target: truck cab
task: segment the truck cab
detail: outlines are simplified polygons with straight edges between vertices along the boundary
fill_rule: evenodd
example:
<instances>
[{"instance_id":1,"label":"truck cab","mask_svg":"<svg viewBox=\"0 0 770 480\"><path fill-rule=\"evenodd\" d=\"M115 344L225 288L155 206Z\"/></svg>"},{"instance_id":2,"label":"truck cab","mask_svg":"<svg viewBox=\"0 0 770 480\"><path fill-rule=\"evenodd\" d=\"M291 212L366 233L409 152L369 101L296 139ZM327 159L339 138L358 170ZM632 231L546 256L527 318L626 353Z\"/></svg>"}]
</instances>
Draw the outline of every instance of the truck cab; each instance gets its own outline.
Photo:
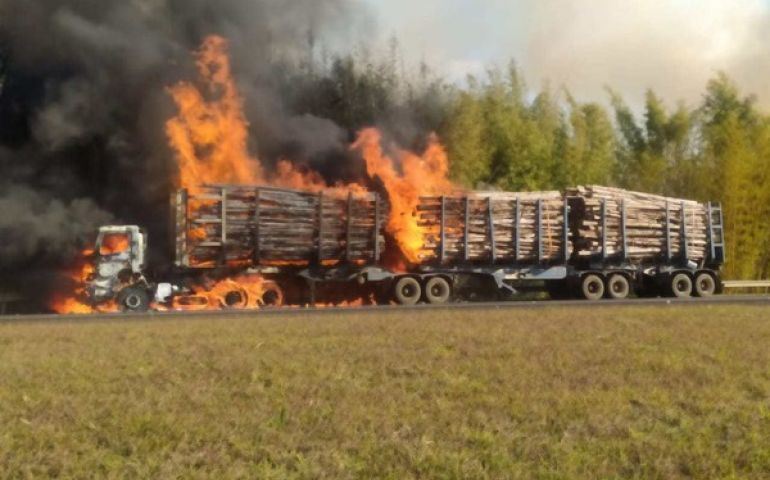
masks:
<instances>
[{"instance_id":1,"label":"truck cab","mask_svg":"<svg viewBox=\"0 0 770 480\"><path fill-rule=\"evenodd\" d=\"M149 293L150 287L144 275L146 265L147 235L145 230L137 226L102 226L99 230L95 245L93 257L93 272L86 281L86 293L93 306L116 300L119 307L124 310L145 311L149 306Z\"/></svg>"}]
</instances>

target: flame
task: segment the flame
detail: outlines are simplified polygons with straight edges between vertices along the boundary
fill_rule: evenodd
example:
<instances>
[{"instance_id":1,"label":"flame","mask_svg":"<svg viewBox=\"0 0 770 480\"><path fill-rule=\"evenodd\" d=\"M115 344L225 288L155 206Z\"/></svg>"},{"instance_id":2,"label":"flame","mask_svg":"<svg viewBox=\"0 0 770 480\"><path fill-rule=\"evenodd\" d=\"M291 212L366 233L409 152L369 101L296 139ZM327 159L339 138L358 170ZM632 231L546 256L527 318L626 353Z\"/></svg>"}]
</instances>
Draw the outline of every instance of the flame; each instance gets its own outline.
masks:
<instances>
[{"instance_id":1,"label":"flame","mask_svg":"<svg viewBox=\"0 0 770 480\"><path fill-rule=\"evenodd\" d=\"M103 237L100 249L100 255L105 256L117 254L127 251L129 248L129 237L125 234L107 234Z\"/></svg>"},{"instance_id":2,"label":"flame","mask_svg":"<svg viewBox=\"0 0 770 480\"><path fill-rule=\"evenodd\" d=\"M258 309L268 304L279 305L283 304L283 293L275 282L269 281L258 275L243 275L232 278L227 278L216 282L212 285L203 285L195 287L192 295L177 297L174 302L174 309L181 310L201 310L226 308L247 309Z\"/></svg>"},{"instance_id":3,"label":"flame","mask_svg":"<svg viewBox=\"0 0 770 480\"><path fill-rule=\"evenodd\" d=\"M179 185L191 189L207 183L238 183L243 184L260 183L263 178L261 166L257 159L250 155L247 148L249 124L243 111L243 100L232 76L228 51L228 42L220 36L208 36L196 53L198 71L201 78L201 88L187 82L181 82L168 89L179 110L178 115L166 122L166 132L179 164Z\"/></svg>"},{"instance_id":4,"label":"flame","mask_svg":"<svg viewBox=\"0 0 770 480\"><path fill-rule=\"evenodd\" d=\"M414 264L421 262L420 253L424 244L424 232L419 225L416 210L421 195L445 195L457 190L448 178L449 164L445 149L440 143L436 135L430 135L427 149L421 155L398 149L396 160L385 154L382 148L382 137L378 129L368 128L360 132L357 140L351 147L361 153L365 160L368 176L381 180L388 194L391 210L386 229L395 239L407 261Z\"/></svg>"},{"instance_id":5,"label":"flame","mask_svg":"<svg viewBox=\"0 0 770 480\"><path fill-rule=\"evenodd\" d=\"M93 250L87 249L80 253L75 266L66 273L69 292L57 292L50 300L48 305L51 311L60 314L85 314L103 312L112 312L117 311L117 306L112 302L101 306L97 309L88 304L82 300L86 298L85 291L85 286L87 279L94 273L94 267L89 261L89 257L93 254Z\"/></svg>"},{"instance_id":6,"label":"flame","mask_svg":"<svg viewBox=\"0 0 770 480\"><path fill-rule=\"evenodd\" d=\"M319 173L286 160L279 160L273 172L265 172L258 158L249 152L249 124L244 111L244 102L233 76L229 57L227 40L218 36L208 36L194 54L200 79L196 82L180 82L167 89L178 109L177 115L166 122L165 131L179 168L178 185L195 193L199 186L215 184L264 184L342 196L367 193L367 189L360 183L344 183L328 184ZM362 130L350 149L361 152L369 179L379 179L387 192L391 209L386 228L398 247L385 260L393 269L405 270L408 263L419 264L427 232L419 225L416 211L421 195L446 195L457 190L448 179L449 165L445 149L434 134L429 137L427 148L420 154L397 149L390 155L385 153L382 144L382 136L376 128ZM229 307L256 308L261 307L268 292L282 304L283 296L276 284L258 276L250 275L223 279L211 285L195 287L192 295L176 297L171 308L186 310ZM59 295L51 301L51 309L61 313L86 313L96 311L78 300L92 268L84 255L83 262L72 275L79 288L73 290L72 295ZM105 237L100 253L106 255L121 252L128 248L128 239ZM207 234L205 228L197 227L187 232L191 239L204 239ZM365 302L357 300L340 305L353 306ZM230 267L236 268L247 267L235 260ZM114 302L106 308L115 310ZM190 208L204 208L190 204Z\"/></svg>"}]
</instances>

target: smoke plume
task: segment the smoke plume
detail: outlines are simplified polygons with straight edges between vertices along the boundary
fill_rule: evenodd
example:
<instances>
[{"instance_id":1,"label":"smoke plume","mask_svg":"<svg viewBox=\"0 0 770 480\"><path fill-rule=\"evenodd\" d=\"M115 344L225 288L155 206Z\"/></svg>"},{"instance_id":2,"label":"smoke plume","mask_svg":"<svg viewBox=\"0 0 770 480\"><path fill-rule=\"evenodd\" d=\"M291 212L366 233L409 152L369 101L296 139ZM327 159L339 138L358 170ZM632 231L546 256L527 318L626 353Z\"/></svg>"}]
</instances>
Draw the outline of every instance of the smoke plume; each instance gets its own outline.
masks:
<instances>
[{"instance_id":1,"label":"smoke plume","mask_svg":"<svg viewBox=\"0 0 770 480\"><path fill-rule=\"evenodd\" d=\"M255 153L275 158L287 152L308 163L345 149L345 133L331 121L307 115L294 116L282 101L276 66L282 62L305 62L317 40L331 46L348 43L357 35L356 29L369 24L368 13L353 0L89 0L1 0L0 7L0 170L4 174L0 182L0 276L17 275L36 264L64 262L85 242L99 224L108 221L149 226L156 255L165 254L163 240L167 222L166 207L176 172L165 134L164 123L175 111L166 88L176 82L196 78L192 53L206 35L217 34L228 38L238 85L245 99Z\"/></svg>"}]
</instances>

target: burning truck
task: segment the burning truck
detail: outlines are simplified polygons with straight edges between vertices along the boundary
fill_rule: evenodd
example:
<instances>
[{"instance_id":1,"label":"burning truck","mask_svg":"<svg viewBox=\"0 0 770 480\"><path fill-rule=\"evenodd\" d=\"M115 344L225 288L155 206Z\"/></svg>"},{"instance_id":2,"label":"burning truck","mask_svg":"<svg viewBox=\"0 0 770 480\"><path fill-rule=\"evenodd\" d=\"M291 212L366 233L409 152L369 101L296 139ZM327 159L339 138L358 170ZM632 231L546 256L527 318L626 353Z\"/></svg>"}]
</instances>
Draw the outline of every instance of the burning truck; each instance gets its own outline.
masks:
<instances>
[{"instance_id":1,"label":"burning truck","mask_svg":"<svg viewBox=\"0 0 770 480\"><path fill-rule=\"evenodd\" d=\"M313 304L331 294L353 294L357 301L442 304L458 298L477 299L506 297L527 290L547 291L554 297L625 298L633 293L682 297L712 295L720 291L719 271L725 256L722 210L719 204L703 203L596 186L578 187L561 192L468 192L450 182L448 157L437 137L431 134L422 153L384 147L380 132L372 128L361 130L349 151L365 163L366 176L359 183L329 184L317 173L281 159L270 172L248 151L249 133L241 95L232 76L225 38L210 36L195 55L200 77L198 83L182 82L168 89L179 111L166 124L166 133L178 167L178 188L172 199L173 260L167 265L148 265L148 235L139 225L101 227L90 261L75 276L81 285L77 292L88 299L87 305L71 297L57 300L54 310L64 313L116 308L139 312L150 308L201 309Z\"/></svg>"},{"instance_id":2,"label":"burning truck","mask_svg":"<svg viewBox=\"0 0 770 480\"><path fill-rule=\"evenodd\" d=\"M458 298L498 298L524 291L541 290L556 298L622 299L634 294L707 297L720 291L719 270L724 260L723 219L720 204L706 204L597 186L577 187L564 192L483 192L421 197L410 215L418 227L414 257L396 264L387 259L384 252L402 249L385 228L393 213L388 200L373 192L307 191L253 185L211 185L177 191L173 199L175 263L168 278L152 278L147 272L146 252L148 241L145 231L136 226L102 226L94 250L92 273L84 289L91 304L115 303L123 311L145 311L154 303L170 308L247 308L265 305L315 304L317 288L333 285L340 289L373 291L378 301L408 305L420 303L443 304Z\"/></svg>"}]
</instances>

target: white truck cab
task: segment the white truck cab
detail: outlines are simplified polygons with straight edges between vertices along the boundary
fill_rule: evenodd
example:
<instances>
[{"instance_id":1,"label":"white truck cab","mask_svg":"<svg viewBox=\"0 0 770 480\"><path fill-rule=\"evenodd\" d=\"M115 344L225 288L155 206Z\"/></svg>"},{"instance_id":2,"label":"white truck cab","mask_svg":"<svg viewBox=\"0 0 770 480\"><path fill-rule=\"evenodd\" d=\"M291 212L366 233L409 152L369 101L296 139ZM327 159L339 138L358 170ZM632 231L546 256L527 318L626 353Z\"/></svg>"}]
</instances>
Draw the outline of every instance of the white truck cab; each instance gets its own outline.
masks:
<instances>
[{"instance_id":1,"label":"white truck cab","mask_svg":"<svg viewBox=\"0 0 770 480\"><path fill-rule=\"evenodd\" d=\"M137 226L104 226L99 229L93 256L93 272L87 280L86 292L92 304L116 300L121 310L144 311L149 308L151 288L144 275L146 265L147 235L144 229Z\"/></svg>"}]
</instances>

